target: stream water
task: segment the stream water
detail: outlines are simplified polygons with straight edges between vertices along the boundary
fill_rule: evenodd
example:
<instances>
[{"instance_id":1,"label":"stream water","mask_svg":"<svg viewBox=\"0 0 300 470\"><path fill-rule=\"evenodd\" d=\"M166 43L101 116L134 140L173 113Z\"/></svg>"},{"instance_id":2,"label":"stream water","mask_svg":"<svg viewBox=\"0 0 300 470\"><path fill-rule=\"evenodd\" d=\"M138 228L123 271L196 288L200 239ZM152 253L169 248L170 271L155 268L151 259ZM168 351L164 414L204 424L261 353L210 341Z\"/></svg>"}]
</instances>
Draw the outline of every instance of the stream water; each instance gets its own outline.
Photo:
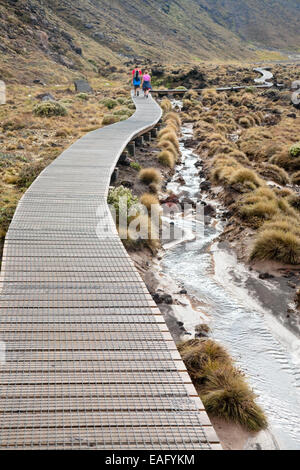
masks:
<instances>
[{"instance_id":1,"label":"stream water","mask_svg":"<svg viewBox=\"0 0 300 470\"><path fill-rule=\"evenodd\" d=\"M162 263L162 273L184 285L188 291L199 300L203 312L208 316L214 338L227 347L234 359L247 376L250 384L258 396L258 400L268 416L271 431L281 449L300 449L300 340L289 330L284 327L276 315L276 306L284 304L284 291L280 291L280 286L268 281L261 281L256 274L237 261L234 253L216 240L224 228L220 217L221 209L216 205L217 215L206 227L204 237L167 247ZM199 168L194 167L199 158L185 147L185 141L192 136L192 129L184 126L181 142L182 162L176 169L176 173L167 188L177 194L183 191L196 202L199 197ZM184 322L190 333L199 322L196 314ZM180 174L186 182L182 185L176 182ZM175 225L183 222L175 221Z\"/></svg>"}]
</instances>

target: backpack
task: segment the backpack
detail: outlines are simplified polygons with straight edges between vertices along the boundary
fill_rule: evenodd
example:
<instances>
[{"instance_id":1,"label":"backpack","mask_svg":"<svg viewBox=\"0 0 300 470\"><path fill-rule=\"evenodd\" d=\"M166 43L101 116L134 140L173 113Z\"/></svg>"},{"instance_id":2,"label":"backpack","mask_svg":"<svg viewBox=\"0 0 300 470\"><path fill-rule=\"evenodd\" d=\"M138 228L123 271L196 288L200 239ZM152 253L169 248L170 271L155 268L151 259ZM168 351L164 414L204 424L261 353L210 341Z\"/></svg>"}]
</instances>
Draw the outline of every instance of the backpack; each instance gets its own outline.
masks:
<instances>
[{"instance_id":1,"label":"backpack","mask_svg":"<svg viewBox=\"0 0 300 470\"><path fill-rule=\"evenodd\" d=\"M135 80L137 80L138 82L139 78L139 72L137 69L135 72Z\"/></svg>"}]
</instances>

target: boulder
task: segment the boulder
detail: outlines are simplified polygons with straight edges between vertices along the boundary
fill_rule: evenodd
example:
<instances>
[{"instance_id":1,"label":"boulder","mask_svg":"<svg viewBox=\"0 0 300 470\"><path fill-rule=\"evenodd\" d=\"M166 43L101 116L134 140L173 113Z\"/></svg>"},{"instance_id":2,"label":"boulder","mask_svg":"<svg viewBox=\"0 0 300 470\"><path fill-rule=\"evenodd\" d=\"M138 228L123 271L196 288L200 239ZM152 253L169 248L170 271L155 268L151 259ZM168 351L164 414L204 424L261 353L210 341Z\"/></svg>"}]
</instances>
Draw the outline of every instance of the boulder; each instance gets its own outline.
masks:
<instances>
[{"instance_id":1,"label":"boulder","mask_svg":"<svg viewBox=\"0 0 300 470\"><path fill-rule=\"evenodd\" d=\"M171 295L160 291L158 291L153 295L153 299L156 303L157 304L166 304L170 305L173 304L173 300Z\"/></svg>"},{"instance_id":2,"label":"boulder","mask_svg":"<svg viewBox=\"0 0 300 470\"><path fill-rule=\"evenodd\" d=\"M210 189L211 189L211 183L209 181L205 181L200 184L200 188L201 190L206 191Z\"/></svg>"},{"instance_id":3,"label":"boulder","mask_svg":"<svg viewBox=\"0 0 300 470\"><path fill-rule=\"evenodd\" d=\"M216 215L216 211L214 207L208 204L207 203L204 207L204 214L205 216L209 216L212 217Z\"/></svg>"},{"instance_id":4,"label":"boulder","mask_svg":"<svg viewBox=\"0 0 300 470\"><path fill-rule=\"evenodd\" d=\"M93 91L87 80L81 79L74 81L74 84L76 92L81 93L92 93Z\"/></svg>"},{"instance_id":5,"label":"boulder","mask_svg":"<svg viewBox=\"0 0 300 470\"><path fill-rule=\"evenodd\" d=\"M273 279L274 277L274 276L268 273L260 273L259 276L260 279L264 280L269 279Z\"/></svg>"},{"instance_id":6,"label":"boulder","mask_svg":"<svg viewBox=\"0 0 300 470\"><path fill-rule=\"evenodd\" d=\"M49 101L55 101L55 99L52 94L48 93L42 93L44 94L40 94L36 96L36 98L44 102Z\"/></svg>"}]
</instances>

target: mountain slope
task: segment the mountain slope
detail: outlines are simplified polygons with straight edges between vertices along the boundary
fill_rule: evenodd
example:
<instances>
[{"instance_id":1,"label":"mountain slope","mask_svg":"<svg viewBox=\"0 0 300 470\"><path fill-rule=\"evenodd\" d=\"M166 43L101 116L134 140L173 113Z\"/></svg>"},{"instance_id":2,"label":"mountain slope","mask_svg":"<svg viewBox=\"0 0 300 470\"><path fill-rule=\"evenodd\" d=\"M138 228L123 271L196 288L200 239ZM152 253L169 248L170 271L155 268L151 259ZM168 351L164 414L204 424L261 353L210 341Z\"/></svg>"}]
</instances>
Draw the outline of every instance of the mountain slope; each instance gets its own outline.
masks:
<instances>
[{"instance_id":1,"label":"mountain slope","mask_svg":"<svg viewBox=\"0 0 300 470\"><path fill-rule=\"evenodd\" d=\"M253 60L257 58L255 47L266 48L298 49L300 42L299 26L300 12L300 0L85 0L0 0L0 53L1 77L5 79L15 75L18 70L24 74L24 78L37 72L50 79L53 74L53 62L57 63L56 70L65 73L76 71L106 73L108 64L116 66L132 61L149 59L156 61L173 64L203 60Z\"/></svg>"}]
</instances>

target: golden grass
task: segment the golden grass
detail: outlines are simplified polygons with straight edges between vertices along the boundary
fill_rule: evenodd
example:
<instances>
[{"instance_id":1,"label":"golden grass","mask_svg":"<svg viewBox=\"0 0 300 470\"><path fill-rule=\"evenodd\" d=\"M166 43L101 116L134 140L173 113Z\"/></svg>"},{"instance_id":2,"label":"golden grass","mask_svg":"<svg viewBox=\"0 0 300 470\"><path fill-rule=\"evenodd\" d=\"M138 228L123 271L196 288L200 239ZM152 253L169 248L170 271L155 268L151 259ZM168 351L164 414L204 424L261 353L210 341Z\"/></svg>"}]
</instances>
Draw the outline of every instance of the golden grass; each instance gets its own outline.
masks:
<instances>
[{"instance_id":1,"label":"golden grass","mask_svg":"<svg viewBox=\"0 0 300 470\"><path fill-rule=\"evenodd\" d=\"M119 120L118 119L116 116L109 114L105 114L103 118L102 123L103 126L110 125L115 123Z\"/></svg>"},{"instance_id":2,"label":"golden grass","mask_svg":"<svg viewBox=\"0 0 300 470\"><path fill-rule=\"evenodd\" d=\"M144 183L150 185L148 184L154 183L159 184L161 181L161 173L156 168L150 167L151 168L146 168L141 170L139 173L139 179Z\"/></svg>"},{"instance_id":3,"label":"golden grass","mask_svg":"<svg viewBox=\"0 0 300 470\"><path fill-rule=\"evenodd\" d=\"M251 260L273 260L287 264L300 264L300 240L298 236L291 232L280 229L266 229L259 234L254 244L250 257Z\"/></svg>"},{"instance_id":4,"label":"golden grass","mask_svg":"<svg viewBox=\"0 0 300 470\"><path fill-rule=\"evenodd\" d=\"M267 421L263 411L255 402L256 396L247 384L243 373L234 366L232 359L226 350L213 340L202 340L194 339L179 344L178 349L195 385L208 413L226 420L232 422L242 425L245 429L253 431L258 431L267 427Z\"/></svg>"},{"instance_id":5,"label":"golden grass","mask_svg":"<svg viewBox=\"0 0 300 470\"><path fill-rule=\"evenodd\" d=\"M169 151L167 149L162 151L161 151L158 156L158 159L160 163L164 166L168 167L173 168L175 163L174 158L174 154Z\"/></svg>"},{"instance_id":6,"label":"golden grass","mask_svg":"<svg viewBox=\"0 0 300 470\"><path fill-rule=\"evenodd\" d=\"M257 175L254 171L246 168L241 168L234 171L229 180L230 184L234 184L239 183L246 185L251 182L251 188L259 187L263 182L262 181Z\"/></svg>"},{"instance_id":7,"label":"golden grass","mask_svg":"<svg viewBox=\"0 0 300 470\"><path fill-rule=\"evenodd\" d=\"M164 112L166 113L172 111L172 104L169 99L165 98L161 101L160 105Z\"/></svg>"},{"instance_id":8,"label":"golden grass","mask_svg":"<svg viewBox=\"0 0 300 470\"><path fill-rule=\"evenodd\" d=\"M157 197L152 194L146 193L144 193L140 198L140 202L148 209L146 210L150 210L152 205L159 205L159 201Z\"/></svg>"}]
</instances>

